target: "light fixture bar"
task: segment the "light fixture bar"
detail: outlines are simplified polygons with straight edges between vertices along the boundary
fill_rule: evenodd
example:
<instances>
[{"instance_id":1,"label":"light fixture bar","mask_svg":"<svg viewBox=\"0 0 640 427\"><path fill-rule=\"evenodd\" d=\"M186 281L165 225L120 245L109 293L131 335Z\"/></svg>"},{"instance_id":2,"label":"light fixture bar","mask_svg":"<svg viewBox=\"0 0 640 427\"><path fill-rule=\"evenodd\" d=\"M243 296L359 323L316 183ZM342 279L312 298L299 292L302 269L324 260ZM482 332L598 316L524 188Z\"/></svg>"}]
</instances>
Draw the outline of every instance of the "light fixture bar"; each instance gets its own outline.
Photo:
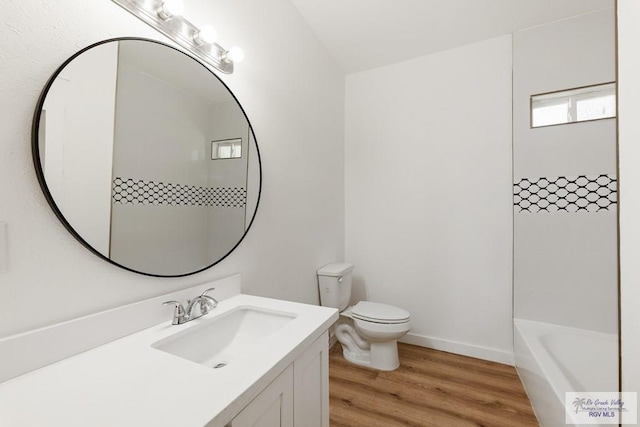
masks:
<instances>
[{"instance_id":1,"label":"light fixture bar","mask_svg":"<svg viewBox=\"0 0 640 427\"><path fill-rule=\"evenodd\" d=\"M222 72L228 74L233 73L234 68L233 61L225 60L227 51L216 43L205 44L201 44L194 40L193 35L198 33L201 30L182 16L177 15L169 17L161 17L158 13L165 0L111 0L174 41L179 45L201 60Z\"/></svg>"}]
</instances>

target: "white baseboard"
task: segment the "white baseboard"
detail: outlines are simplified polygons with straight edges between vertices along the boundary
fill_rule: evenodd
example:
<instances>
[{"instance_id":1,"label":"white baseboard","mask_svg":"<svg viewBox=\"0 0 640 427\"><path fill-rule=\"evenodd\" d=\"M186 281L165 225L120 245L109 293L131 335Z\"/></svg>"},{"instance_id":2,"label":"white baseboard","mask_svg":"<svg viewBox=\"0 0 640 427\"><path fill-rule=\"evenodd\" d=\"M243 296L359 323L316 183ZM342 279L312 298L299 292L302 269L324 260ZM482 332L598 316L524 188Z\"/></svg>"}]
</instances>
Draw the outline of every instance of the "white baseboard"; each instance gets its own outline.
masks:
<instances>
[{"instance_id":1,"label":"white baseboard","mask_svg":"<svg viewBox=\"0 0 640 427\"><path fill-rule=\"evenodd\" d=\"M453 341L445 340L421 335L409 333L399 340L400 342L438 350L467 356L490 361L514 366L514 358L513 353L486 347Z\"/></svg>"}]
</instances>

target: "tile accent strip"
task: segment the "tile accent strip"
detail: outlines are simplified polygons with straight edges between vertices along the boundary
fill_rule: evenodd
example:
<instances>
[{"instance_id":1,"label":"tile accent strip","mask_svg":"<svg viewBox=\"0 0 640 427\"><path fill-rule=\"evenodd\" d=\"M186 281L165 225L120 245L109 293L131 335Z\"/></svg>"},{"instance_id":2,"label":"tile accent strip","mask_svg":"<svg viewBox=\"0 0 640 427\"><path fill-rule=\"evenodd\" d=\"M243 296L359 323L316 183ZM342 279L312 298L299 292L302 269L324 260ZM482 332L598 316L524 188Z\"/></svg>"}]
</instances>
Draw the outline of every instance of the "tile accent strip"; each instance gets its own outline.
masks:
<instances>
[{"instance_id":1,"label":"tile accent strip","mask_svg":"<svg viewBox=\"0 0 640 427\"><path fill-rule=\"evenodd\" d=\"M534 179L524 178L514 184L514 209L518 212L528 212L532 213L545 212L595 212L612 208L617 204L617 178L611 175L604 174L602 175L581 175L576 177L538 178Z\"/></svg>"},{"instance_id":2,"label":"tile accent strip","mask_svg":"<svg viewBox=\"0 0 640 427\"><path fill-rule=\"evenodd\" d=\"M239 187L200 187L151 181L137 180L127 178L115 177L112 184L112 200L114 204L141 204L145 205L186 206L241 208L245 207L246 201L246 189Z\"/></svg>"}]
</instances>

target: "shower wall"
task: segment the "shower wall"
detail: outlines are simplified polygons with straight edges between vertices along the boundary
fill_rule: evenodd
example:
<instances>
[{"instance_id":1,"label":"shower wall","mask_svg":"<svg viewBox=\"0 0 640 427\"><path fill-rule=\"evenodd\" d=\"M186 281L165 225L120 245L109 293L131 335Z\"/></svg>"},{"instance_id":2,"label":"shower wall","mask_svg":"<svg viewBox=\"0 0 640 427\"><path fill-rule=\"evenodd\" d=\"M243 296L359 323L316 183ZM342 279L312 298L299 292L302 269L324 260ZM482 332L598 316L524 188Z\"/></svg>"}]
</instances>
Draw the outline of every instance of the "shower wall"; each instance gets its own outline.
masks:
<instances>
[{"instance_id":1,"label":"shower wall","mask_svg":"<svg viewBox=\"0 0 640 427\"><path fill-rule=\"evenodd\" d=\"M601 332L617 333L617 238L616 119L609 119L536 128L530 128L530 95L538 94L615 81L615 29L614 8L514 33L513 125L514 136L514 317ZM553 193L568 196L558 202ZM599 203L591 203L606 193L607 197Z\"/></svg>"},{"instance_id":2,"label":"shower wall","mask_svg":"<svg viewBox=\"0 0 640 427\"><path fill-rule=\"evenodd\" d=\"M207 185L211 188L219 188L240 189L238 196L239 203L231 208L225 205L212 206L207 209L208 221L210 233L208 244L208 259L215 260L222 258L226 253L244 233L247 220L246 215L253 212L246 209L246 195L249 190L247 182L248 158L257 156L254 150L250 150L250 137L249 123L234 99L226 102L210 106L212 113L210 120L212 127L210 137L212 141L231 139L242 139L241 158L221 159L208 161L208 170ZM207 145L207 158L211 158L211 145ZM251 190L256 191L257 186Z\"/></svg>"},{"instance_id":3,"label":"shower wall","mask_svg":"<svg viewBox=\"0 0 640 427\"><path fill-rule=\"evenodd\" d=\"M113 154L114 200L117 192L126 196L126 192L118 190L121 180L130 187L141 179L140 187L148 186L160 192L159 185L171 185L179 191L185 193L188 187L207 187L207 171L206 148L208 144L211 113L206 103L201 99L121 61L119 65L116 119L115 126L116 141ZM125 265L136 265L143 271L153 271L162 274L172 274L169 268L177 268L173 271L188 271L192 265L205 266L208 260L209 235L201 231L208 220L208 211L197 206L164 204L130 203L125 202L112 204L112 222L110 259ZM171 250L172 266L167 266L165 250ZM169 229L163 224L174 224Z\"/></svg>"},{"instance_id":4,"label":"shower wall","mask_svg":"<svg viewBox=\"0 0 640 427\"><path fill-rule=\"evenodd\" d=\"M223 258L245 232L245 212L247 192L247 158L256 152L249 153L249 123L237 103L225 90L218 94L209 88L197 93L177 75L165 75L153 69L154 58L136 61L137 46L121 44L116 98L115 137L113 156L113 193L110 258L124 265L134 265L142 271L169 275L206 267L216 260ZM242 139L242 155L238 158L212 160L212 141ZM189 63L195 76L209 76L209 72L194 61ZM162 46L152 45L153 53L162 60ZM166 263L167 250L171 253L172 265Z\"/></svg>"}]
</instances>

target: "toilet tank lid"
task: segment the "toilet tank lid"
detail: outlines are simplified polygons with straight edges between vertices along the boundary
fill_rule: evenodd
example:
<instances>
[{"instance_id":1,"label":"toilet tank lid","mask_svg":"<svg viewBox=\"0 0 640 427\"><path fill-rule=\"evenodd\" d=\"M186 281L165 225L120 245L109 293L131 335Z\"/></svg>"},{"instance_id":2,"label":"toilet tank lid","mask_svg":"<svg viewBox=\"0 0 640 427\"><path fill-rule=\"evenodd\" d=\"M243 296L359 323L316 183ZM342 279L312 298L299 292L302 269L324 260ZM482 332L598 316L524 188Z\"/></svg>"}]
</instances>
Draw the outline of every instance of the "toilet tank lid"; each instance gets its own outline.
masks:
<instances>
[{"instance_id":1,"label":"toilet tank lid","mask_svg":"<svg viewBox=\"0 0 640 427\"><path fill-rule=\"evenodd\" d=\"M385 304L366 301L360 301L353 307L351 311L355 318L356 317L363 318L364 320L371 319L390 321L407 321L410 317L410 313L404 309Z\"/></svg>"},{"instance_id":2,"label":"toilet tank lid","mask_svg":"<svg viewBox=\"0 0 640 427\"><path fill-rule=\"evenodd\" d=\"M326 265L322 267L317 270L317 274L323 276L332 276L337 277L345 274L353 269L353 265L348 263L332 263Z\"/></svg>"}]
</instances>

